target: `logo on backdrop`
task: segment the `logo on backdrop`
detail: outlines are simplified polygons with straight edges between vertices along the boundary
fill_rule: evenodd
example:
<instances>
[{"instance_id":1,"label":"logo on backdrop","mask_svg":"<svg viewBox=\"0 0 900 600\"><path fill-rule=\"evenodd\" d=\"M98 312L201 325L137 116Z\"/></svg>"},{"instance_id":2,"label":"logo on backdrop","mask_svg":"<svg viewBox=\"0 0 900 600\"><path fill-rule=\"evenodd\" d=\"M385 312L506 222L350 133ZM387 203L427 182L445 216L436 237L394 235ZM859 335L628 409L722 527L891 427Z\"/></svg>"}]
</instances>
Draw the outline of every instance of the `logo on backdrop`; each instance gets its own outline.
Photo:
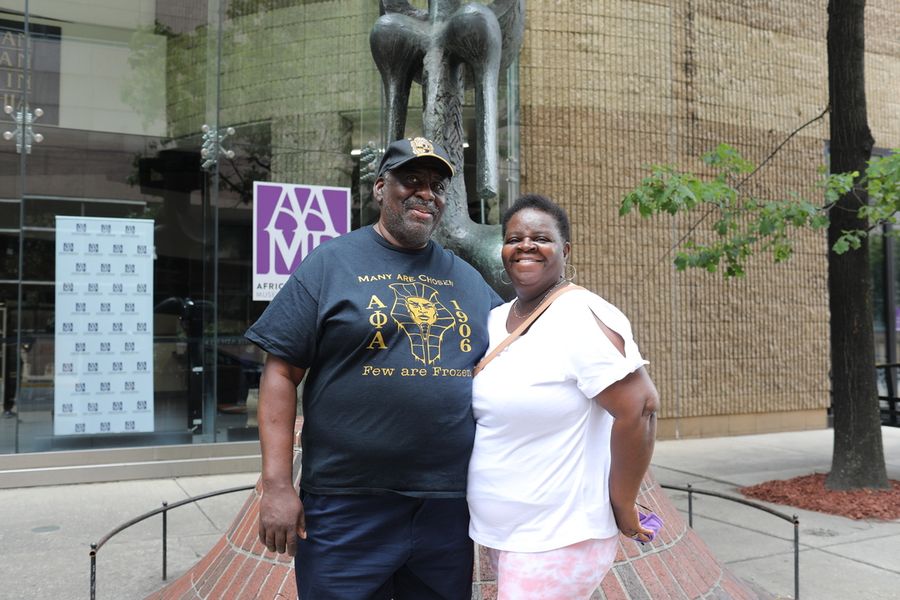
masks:
<instances>
[{"instance_id":1,"label":"logo on backdrop","mask_svg":"<svg viewBox=\"0 0 900 600\"><path fill-rule=\"evenodd\" d=\"M304 258L317 246L350 230L350 188L344 188L278 183L254 182L253 247L253 300L271 300Z\"/></svg>"}]
</instances>

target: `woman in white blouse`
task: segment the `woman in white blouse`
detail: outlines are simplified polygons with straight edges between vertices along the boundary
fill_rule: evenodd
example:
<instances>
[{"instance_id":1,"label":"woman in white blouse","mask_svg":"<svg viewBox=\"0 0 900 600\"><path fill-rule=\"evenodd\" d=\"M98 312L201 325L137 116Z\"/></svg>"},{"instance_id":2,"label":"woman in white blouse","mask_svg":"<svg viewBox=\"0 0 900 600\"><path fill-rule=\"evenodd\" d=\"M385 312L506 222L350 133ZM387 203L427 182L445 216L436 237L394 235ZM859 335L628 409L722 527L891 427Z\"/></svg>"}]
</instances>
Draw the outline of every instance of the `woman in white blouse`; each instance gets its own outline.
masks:
<instances>
[{"instance_id":1,"label":"woman in white blouse","mask_svg":"<svg viewBox=\"0 0 900 600\"><path fill-rule=\"evenodd\" d=\"M488 550L498 572L498 600L588 599L614 561L618 531L638 541L649 541L652 531L641 527L635 501L654 448L658 395L632 336L629 321L620 311L595 294L576 287L558 296L524 333L490 361L474 379L473 408L476 421L475 445L469 468L467 495L471 513L470 536ZM518 297L492 311L489 322L490 352L535 311L550 294L571 283L564 277L570 248L568 218L564 210L545 196L527 195L518 199L503 216L502 262Z\"/></svg>"}]
</instances>

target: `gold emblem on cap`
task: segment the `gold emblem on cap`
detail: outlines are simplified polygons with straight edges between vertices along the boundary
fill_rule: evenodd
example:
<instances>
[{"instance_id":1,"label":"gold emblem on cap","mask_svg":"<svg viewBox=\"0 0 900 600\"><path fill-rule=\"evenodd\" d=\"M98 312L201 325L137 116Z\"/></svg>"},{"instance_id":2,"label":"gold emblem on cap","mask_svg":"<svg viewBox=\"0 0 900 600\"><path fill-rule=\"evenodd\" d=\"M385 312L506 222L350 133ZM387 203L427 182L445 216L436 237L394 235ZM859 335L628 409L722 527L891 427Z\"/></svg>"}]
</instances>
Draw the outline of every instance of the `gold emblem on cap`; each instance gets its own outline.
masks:
<instances>
[{"instance_id":1,"label":"gold emblem on cap","mask_svg":"<svg viewBox=\"0 0 900 600\"><path fill-rule=\"evenodd\" d=\"M411 149L414 154L418 156L424 154L433 154L434 150L433 144L425 138L421 137L416 137L411 139L410 138Z\"/></svg>"}]
</instances>

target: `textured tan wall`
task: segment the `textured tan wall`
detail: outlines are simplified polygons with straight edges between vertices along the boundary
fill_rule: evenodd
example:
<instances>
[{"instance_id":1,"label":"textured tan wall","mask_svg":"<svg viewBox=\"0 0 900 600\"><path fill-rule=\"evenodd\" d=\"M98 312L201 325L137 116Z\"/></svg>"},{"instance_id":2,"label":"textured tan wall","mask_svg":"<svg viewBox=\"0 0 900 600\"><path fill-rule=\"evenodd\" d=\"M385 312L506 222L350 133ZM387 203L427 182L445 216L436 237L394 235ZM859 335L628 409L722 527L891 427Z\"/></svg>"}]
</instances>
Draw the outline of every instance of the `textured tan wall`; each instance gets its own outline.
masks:
<instances>
[{"instance_id":1,"label":"textured tan wall","mask_svg":"<svg viewBox=\"0 0 900 600\"><path fill-rule=\"evenodd\" d=\"M742 433L824 425L824 411L830 403L826 250L825 234L801 234L792 261L775 266L767 256L753 259L747 278L731 281L705 273L675 273L670 249L699 217L643 219L616 216L620 197L641 179L644 164L666 162L700 170L697 156L722 141L734 145L750 160L761 161L795 129L821 113L827 104L826 7L819 1L733 3L708 0L665 2L530 1L520 70L522 118L522 190L548 193L568 208L573 221L573 251L581 282L617 304L629 315L663 398L663 435ZM897 88L900 65L900 2L879 0L869 4L867 81L870 123L879 146L898 146L900 124ZM757 196L779 198L790 189L816 199L816 169L822 162L828 133L826 117L800 132L747 187Z\"/></svg>"},{"instance_id":2,"label":"textured tan wall","mask_svg":"<svg viewBox=\"0 0 900 600\"><path fill-rule=\"evenodd\" d=\"M896 0L868 0L866 11L866 44L867 52L866 75L866 85L869 121L877 147L895 149L900 148L900 33L900 3Z\"/></svg>"}]
</instances>

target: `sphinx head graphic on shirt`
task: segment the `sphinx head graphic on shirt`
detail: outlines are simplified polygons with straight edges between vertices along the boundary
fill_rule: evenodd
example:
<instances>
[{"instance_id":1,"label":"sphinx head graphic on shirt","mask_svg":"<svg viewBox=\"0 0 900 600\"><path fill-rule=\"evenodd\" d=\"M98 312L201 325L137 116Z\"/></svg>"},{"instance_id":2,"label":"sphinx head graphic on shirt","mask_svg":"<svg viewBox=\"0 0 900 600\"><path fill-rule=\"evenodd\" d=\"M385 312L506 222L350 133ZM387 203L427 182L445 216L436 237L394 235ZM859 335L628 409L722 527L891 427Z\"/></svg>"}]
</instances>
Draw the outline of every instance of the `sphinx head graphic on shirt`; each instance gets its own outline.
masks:
<instances>
[{"instance_id":1,"label":"sphinx head graphic on shirt","mask_svg":"<svg viewBox=\"0 0 900 600\"><path fill-rule=\"evenodd\" d=\"M451 312L440 302L438 290L422 283L396 283L389 286L394 293L394 301L391 311L391 315L398 326L408 336L411 352L415 359L427 365L440 360L442 339L445 331L455 326L455 320Z\"/></svg>"}]
</instances>

